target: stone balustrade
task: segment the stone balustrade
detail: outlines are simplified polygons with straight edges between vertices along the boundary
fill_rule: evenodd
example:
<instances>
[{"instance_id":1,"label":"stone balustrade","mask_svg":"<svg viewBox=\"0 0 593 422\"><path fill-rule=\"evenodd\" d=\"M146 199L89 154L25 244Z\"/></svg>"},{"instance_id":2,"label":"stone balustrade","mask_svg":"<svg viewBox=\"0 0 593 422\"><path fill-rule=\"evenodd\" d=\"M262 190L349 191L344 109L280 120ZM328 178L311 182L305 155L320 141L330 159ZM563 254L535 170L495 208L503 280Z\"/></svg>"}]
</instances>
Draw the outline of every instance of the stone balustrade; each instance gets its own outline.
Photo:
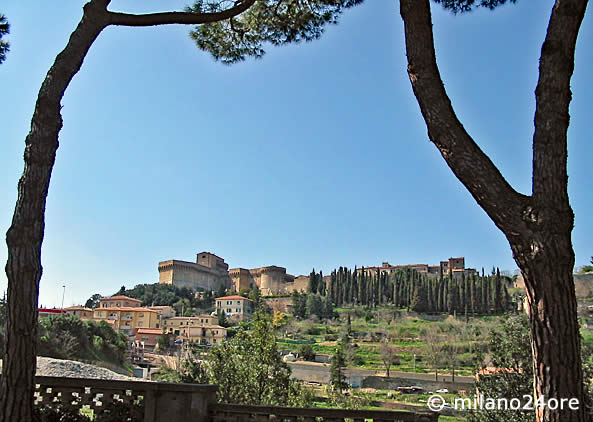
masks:
<instances>
[{"instance_id":1,"label":"stone balustrade","mask_svg":"<svg viewBox=\"0 0 593 422\"><path fill-rule=\"evenodd\" d=\"M37 376L36 381L35 402L39 405L60 405L71 410L78 411L84 408L91 409L95 415L102 413L106 407L115 402L127 404L141 404L145 422L303 422L364 422L370 420L374 422L438 422L438 413L419 412L366 410L279 407L275 406L257 406L216 403L217 385L182 384L139 381L125 381Z\"/></svg>"},{"instance_id":2,"label":"stone balustrade","mask_svg":"<svg viewBox=\"0 0 593 422\"><path fill-rule=\"evenodd\" d=\"M144 422L151 422L205 422L209 421L208 410L208 403L215 402L217 386L213 385L182 384L149 382L50 377L37 376L36 381L36 387L35 398L36 404L60 404L65 407L74 410L79 410L84 407L92 409L95 414L99 414L110 404L117 401L127 404L142 404L144 411Z\"/></svg>"},{"instance_id":3,"label":"stone balustrade","mask_svg":"<svg viewBox=\"0 0 593 422\"><path fill-rule=\"evenodd\" d=\"M210 422L329 422L343 422L347 421L362 422L370 420L374 422L438 422L439 413L416 413L400 411L359 410L343 409L307 408L298 408L267 406L258 406L212 403L209 407Z\"/></svg>"}]
</instances>

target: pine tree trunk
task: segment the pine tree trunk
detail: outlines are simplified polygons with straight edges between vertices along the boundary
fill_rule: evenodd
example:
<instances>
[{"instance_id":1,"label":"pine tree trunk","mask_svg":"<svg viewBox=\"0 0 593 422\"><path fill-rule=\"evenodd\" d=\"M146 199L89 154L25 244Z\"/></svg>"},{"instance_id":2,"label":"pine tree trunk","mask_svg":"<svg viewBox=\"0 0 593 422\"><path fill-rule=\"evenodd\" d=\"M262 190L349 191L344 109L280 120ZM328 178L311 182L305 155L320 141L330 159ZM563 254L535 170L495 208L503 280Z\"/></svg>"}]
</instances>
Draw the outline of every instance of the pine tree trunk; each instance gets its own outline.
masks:
<instances>
[{"instance_id":1,"label":"pine tree trunk","mask_svg":"<svg viewBox=\"0 0 593 422\"><path fill-rule=\"evenodd\" d=\"M108 0L94 0L85 5L83 18L71 36L66 48L57 56L41 87L36 104L29 133L25 141L26 146L24 155L25 167L18 186L18 197L11 226L7 232L8 260L5 268L8 279L6 336L0 392L0 422L31 421L38 336L38 303L39 283L42 275L41 248L44 232L45 205L53 166L58 145L58 134L62 126L60 102L65 90L72 78L78 71L90 46L107 23L104 15Z\"/></svg>"},{"instance_id":2,"label":"pine tree trunk","mask_svg":"<svg viewBox=\"0 0 593 422\"><path fill-rule=\"evenodd\" d=\"M541 52L538 84L536 90L535 130L533 140L533 161L532 196L526 196L514 190L466 131L456 115L446 92L437 67L429 0L400 0L400 12L404 21L410 81L428 129L428 135L454 173L509 241L514 257L524 276L529 297L531 339L534 358L534 391L536 400L579 400L579 410L572 410L565 404L554 409L538 407L537 422L589 421L584 406L584 392L579 330L576 311L576 298L572 276L574 257L571 240L574 218L569 202L567 187L567 133L569 121L570 81L574 67L576 41L588 0L556 0L551 15L546 36ZM492 307L488 282L481 280L482 311L489 312Z\"/></svg>"},{"instance_id":3,"label":"pine tree trunk","mask_svg":"<svg viewBox=\"0 0 593 422\"><path fill-rule=\"evenodd\" d=\"M569 233L562 235L547 233L530 241L531 246L537 244L539 251L534 257L530 247L513 247L514 256L524 276L527 290L531 332L535 382L534 387L536 397L543 397L546 401L552 398L558 400L576 398L579 402L579 410L571 410L565 403L564 410L551 410L547 407L537 409L538 421L563 422L588 420L584 405L584 390L579 329L577 317L577 305L572 270L574 266L574 256Z\"/></svg>"}]
</instances>

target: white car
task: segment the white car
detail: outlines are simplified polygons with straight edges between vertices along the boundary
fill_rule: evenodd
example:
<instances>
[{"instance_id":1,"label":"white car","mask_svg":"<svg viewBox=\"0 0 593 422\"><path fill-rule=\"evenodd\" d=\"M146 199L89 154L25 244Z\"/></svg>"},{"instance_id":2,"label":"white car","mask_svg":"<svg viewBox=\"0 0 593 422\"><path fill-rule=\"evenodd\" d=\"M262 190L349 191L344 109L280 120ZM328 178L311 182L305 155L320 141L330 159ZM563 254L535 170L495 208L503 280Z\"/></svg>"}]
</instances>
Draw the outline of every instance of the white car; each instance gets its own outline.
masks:
<instances>
[{"instance_id":1,"label":"white car","mask_svg":"<svg viewBox=\"0 0 593 422\"><path fill-rule=\"evenodd\" d=\"M445 388L443 389L436 390L436 393L443 394L449 393L449 390Z\"/></svg>"}]
</instances>

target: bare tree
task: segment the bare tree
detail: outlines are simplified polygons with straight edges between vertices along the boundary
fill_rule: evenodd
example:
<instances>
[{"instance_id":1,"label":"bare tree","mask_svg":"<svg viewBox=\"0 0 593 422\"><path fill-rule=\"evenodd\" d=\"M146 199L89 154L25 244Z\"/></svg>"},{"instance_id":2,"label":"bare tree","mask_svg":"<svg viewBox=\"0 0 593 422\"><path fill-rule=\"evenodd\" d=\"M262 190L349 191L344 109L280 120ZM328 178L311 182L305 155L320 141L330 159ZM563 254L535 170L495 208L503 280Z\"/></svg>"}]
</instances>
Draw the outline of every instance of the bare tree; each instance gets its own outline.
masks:
<instances>
[{"instance_id":1,"label":"bare tree","mask_svg":"<svg viewBox=\"0 0 593 422\"><path fill-rule=\"evenodd\" d=\"M428 359L432 365L435 372L435 381L438 381L438 371L441 364L443 360L443 355L444 345L441 332L438 327L434 325L430 325L426 330L425 334L422 337L422 341L426 344L426 348L425 348Z\"/></svg>"},{"instance_id":2,"label":"bare tree","mask_svg":"<svg viewBox=\"0 0 593 422\"><path fill-rule=\"evenodd\" d=\"M456 116L440 76L436 61L429 0L400 0L400 12L404 22L409 78L428 129L428 135L454 173L509 241L514 257L525 279L530 309L530 323L534 364L535 392L538 397L576 398L581 402L580 410L538 408L537 421L586 421L585 400L575 293L573 278L574 256L571 240L574 217L569 202L567 187L567 131L569 123L570 81L573 72L576 41L588 0L555 0L540 58L539 79L536 90L535 132L533 138L533 160L532 195L523 195L512 188L489 158L472 139ZM471 9L474 2L467 0L440 0L443 4L451 6L457 11ZM492 8L505 1L483 1L474 3Z\"/></svg>"},{"instance_id":3,"label":"bare tree","mask_svg":"<svg viewBox=\"0 0 593 422\"><path fill-rule=\"evenodd\" d=\"M391 344L390 339L386 338L380 343L380 357L383 363L386 370L386 376L389 377L390 375L390 368L391 366L400 362L399 356L397 355L396 350Z\"/></svg>"}]
</instances>

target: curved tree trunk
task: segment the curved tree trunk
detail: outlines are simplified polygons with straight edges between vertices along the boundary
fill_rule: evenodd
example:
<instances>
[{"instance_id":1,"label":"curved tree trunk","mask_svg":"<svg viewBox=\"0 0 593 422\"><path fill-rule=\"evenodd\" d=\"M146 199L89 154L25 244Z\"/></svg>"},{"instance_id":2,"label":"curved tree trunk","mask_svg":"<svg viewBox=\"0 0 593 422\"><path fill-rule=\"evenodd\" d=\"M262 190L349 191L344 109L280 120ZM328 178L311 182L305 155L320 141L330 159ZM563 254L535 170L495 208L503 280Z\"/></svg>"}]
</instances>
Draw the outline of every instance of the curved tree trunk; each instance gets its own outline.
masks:
<instances>
[{"instance_id":1,"label":"curved tree trunk","mask_svg":"<svg viewBox=\"0 0 593 422\"><path fill-rule=\"evenodd\" d=\"M588 0L556 0L541 53L538 85L536 89L535 131L533 141L533 195L527 196L515 191L465 130L455 114L442 82L436 62L429 0L400 0L400 12L404 21L410 81L428 129L429 138L437 147L450 168L509 241L515 259L525 278L530 308L530 326L534 365L535 399L563 401L563 406L536 407L537 422L583 422L588 420L585 402L576 298L573 278L574 256L571 240L574 217L568 200L566 163L567 159L567 132L569 120L568 110L571 97L570 82L573 70L576 41ZM572 410L566 402L571 399L578 400L578 410Z\"/></svg>"},{"instance_id":2,"label":"curved tree trunk","mask_svg":"<svg viewBox=\"0 0 593 422\"><path fill-rule=\"evenodd\" d=\"M31 421L36 361L36 347L38 340L38 294L42 270L40 256L44 230L45 205L52 170L58 145L58 135L62 125L60 103L66 89L73 77L79 70L89 49L102 30L110 25L136 27L175 24L190 24L197 25L225 20L243 13L253 5L256 0L239 0L228 9L210 12L168 12L137 15L107 11L110 0L91 0L85 5L82 19L72 34L66 47L56 58L39 91L30 131L25 141L25 167L18 186L18 197L11 226L7 233L8 259L6 266L6 273L8 277L8 306L6 329L6 344L4 352L3 376L0 385L0 422Z\"/></svg>"},{"instance_id":3,"label":"curved tree trunk","mask_svg":"<svg viewBox=\"0 0 593 422\"><path fill-rule=\"evenodd\" d=\"M36 363L36 349L38 338L38 303L39 283L42 273L40 256L44 230L44 213L50 178L58 145L58 134L62 126L60 103L65 90L72 78L78 71L88 50L98 35L107 25L106 0L93 0L84 6L83 16L64 50L57 56L42 85L38 95L29 133L25 141L26 146L24 155L25 167L18 185L18 197L11 226L7 232L8 260L5 268L8 279L6 337L0 391L0 422L31 421Z\"/></svg>"}]
</instances>

